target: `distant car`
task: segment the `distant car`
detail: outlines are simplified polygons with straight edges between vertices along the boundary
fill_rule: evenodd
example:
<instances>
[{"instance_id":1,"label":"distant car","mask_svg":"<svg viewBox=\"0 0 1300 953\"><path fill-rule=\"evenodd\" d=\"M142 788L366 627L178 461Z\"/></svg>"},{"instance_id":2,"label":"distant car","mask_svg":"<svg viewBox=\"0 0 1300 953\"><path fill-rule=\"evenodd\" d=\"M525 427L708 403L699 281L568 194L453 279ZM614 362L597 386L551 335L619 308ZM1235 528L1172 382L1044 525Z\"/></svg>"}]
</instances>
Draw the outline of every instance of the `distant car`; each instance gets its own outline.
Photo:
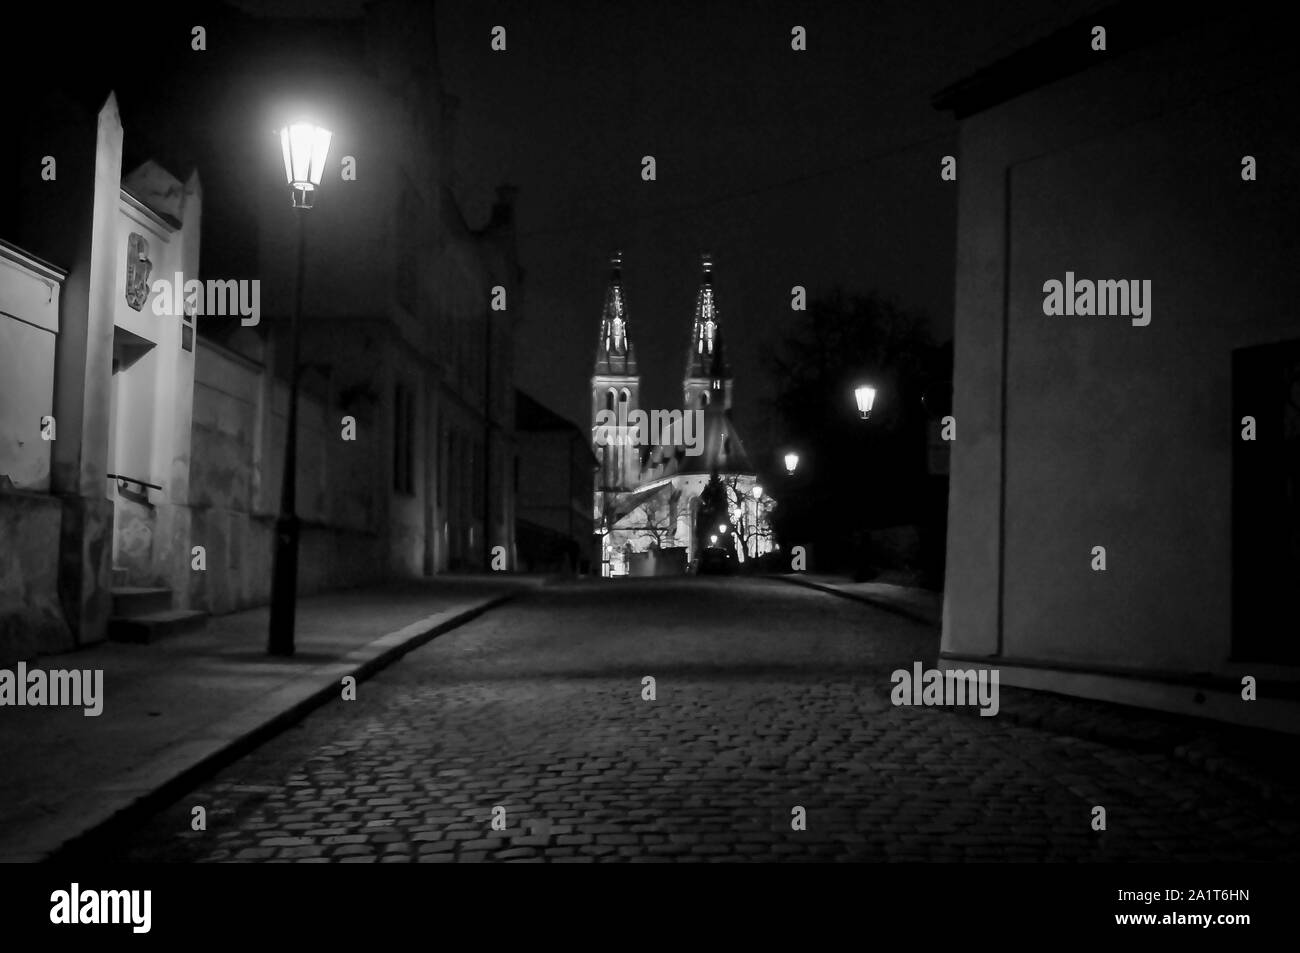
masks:
<instances>
[{"instance_id":1,"label":"distant car","mask_svg":"<svg viewBox=\"0 0 1300 953\"><path fill-rule=\"evenodd\" d=\"M735 567L735 561L733 555L729 550L718 547L709 547L704 549L699 558L697 571L699 575L717 574L722 575L734 573Z\"/></svg>"}]
</instances>

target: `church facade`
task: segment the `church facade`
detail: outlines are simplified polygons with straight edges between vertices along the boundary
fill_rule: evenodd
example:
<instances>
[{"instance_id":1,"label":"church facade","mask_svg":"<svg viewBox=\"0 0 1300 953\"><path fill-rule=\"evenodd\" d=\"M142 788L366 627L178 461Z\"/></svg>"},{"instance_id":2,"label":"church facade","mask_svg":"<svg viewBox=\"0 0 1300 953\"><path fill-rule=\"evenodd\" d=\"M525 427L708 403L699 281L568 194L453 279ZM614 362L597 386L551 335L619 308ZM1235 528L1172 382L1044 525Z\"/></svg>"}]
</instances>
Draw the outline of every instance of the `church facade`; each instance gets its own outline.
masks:
<instances>
[{"instance_id":1,"label":"church facade","mask_svg":"<svg viewBox=\"0 0 1300 953\"><path fill-rule=\"evenodd\" d=\"M731 417L733 378L725 353L710 256L703 255L679 408L650 408L642 405L640 372L629 328L627 301L622 278L622 255L614 254L603 306L592 380L592 446L599 463L594 498L594 520L605 576L674 574L694 571L706 555L716 564L738 565L775 549L770 517L776 503L760 484L758 474Z\"/></svg>"}]
</instances>

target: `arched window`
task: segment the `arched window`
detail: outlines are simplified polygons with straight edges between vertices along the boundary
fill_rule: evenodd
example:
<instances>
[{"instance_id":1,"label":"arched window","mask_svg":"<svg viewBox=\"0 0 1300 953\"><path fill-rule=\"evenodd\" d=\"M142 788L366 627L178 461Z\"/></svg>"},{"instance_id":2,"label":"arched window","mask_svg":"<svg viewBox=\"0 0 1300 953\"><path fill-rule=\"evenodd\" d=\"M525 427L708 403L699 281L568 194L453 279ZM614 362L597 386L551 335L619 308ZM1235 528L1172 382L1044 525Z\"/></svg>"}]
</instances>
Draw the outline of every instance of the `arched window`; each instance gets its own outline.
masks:
<instances>
[{"instance_id":1,"label":"arched window","mask_svg":"<svg viewBox=\"0 0 1300 953\"><path fill-rule=\"evenodd\" d=\"M606 397L606 409L613 412L614 408L616 397L616 393L615 389L611 387L608 391Z\"/></svg>"},{"instance_id":2,"label":"arched window","mask_svg":"<svg viewBox=\"0 0 1300 953\"><path fill-rule=\"evenodd\" d=\"M699 402L701 407L707 406L709 404L710 396L708 392L701 392L699 396Z\"/></svg>"},{"instance_id":3,"label":"arched window","mask_svg":"<svg viewBox=\"0 0 1300 953\"><path fill-rule=\"evenodd\" d=\"M623 388L619 398L621 402L626 403L630 402L630 392L628 388Z\"/></svg>"}]
</instances>

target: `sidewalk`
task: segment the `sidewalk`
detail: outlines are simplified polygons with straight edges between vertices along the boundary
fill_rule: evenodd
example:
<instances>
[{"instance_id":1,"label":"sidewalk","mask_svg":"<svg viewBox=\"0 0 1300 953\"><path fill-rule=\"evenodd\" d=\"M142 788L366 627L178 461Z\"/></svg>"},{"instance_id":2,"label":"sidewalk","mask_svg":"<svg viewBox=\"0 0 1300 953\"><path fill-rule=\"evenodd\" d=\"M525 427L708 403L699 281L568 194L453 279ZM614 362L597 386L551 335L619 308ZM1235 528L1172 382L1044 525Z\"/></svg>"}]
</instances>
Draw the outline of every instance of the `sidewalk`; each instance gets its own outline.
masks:
<instances>
[{"instance_id":1,"label":"sidewalk","mask_svg":"<svg viewBox=\"0 0 1300 953\"><path fill-rule=\"evenodd\" d=\"M1294 767L1300 755L1300 736L1154 710L1024 688L1003 687L999 718L1052 736L1058 740L1077 739L1133 752L1139 756L1162 755L1179 759L1215 777L1231 781L1264 801L1282 800L1286 805L1285 816L1294 819L1300 807Z\"/></svg>"},{"instance_id":2,"label":"sidewalk","mask_svg":"<svg viewBox=\"0 0 1300 953\"><path fill-rule=\"evenodd\" d=\"M942 620L942 593L914 587L879 581L871 582L855 582L848 576L798 572L771 577L791 583L808 587L864 602L924 624L939 626Z\"/></svg>"},{"instance_id":3,"label":"sidewalk","mask_svg":"<svg viewBox=\"0 0 1300 953\"><path fill-rule=\"evenodd\" d=\"M1294 762L1300 754L1300 737L1112 702L1004 685L999 720L1043 732L1064 743L1093 742L1140 754L1158 754L1176 758L1247 789L1264 800L1287 799L1288 806L1297 804L1292 780ZM937 628L942 624L942 593L883 582L854 583L849 577L826 574L792 573L772 577L856 600Z\"/></svg>"},{"instance_id":4,"label":"sidewalk","mask_svg":"<svg viewBox=\"0 0 1300 953\"><path fill-rule=\"evenodd\" d=\"M441 576L436 579L301 598L297 606L296 656L286 659L266 655L268 610L264 608L211 618L205 630L144 645L109 643L69 654L42 657L28 663L29 670L103 669L103 707L101 715L88 718L80 707L4 707L0 717L0 862L36 861L109 821L158 807L202 777L258 745L324 703L341 698L341 678L353 674L364 692L363 679L437 634L462 623L542 580Z\"/></svg>"}]
</instances>

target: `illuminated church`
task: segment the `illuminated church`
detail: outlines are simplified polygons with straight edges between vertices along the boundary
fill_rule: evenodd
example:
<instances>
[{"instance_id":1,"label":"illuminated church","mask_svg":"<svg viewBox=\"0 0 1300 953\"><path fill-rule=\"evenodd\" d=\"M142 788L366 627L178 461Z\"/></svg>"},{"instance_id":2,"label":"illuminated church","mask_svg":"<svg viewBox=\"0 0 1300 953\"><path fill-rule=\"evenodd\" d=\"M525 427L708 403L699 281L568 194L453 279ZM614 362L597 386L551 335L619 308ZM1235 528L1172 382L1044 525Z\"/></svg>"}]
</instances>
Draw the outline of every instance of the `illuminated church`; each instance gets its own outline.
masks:
<instances>
[{"instance_id":1,"label":"illuminated church","mask_svg":"<svg viewBox=\"0 0 1300 953\"><path fill-rule=\"evenodd\" d=\"M725 353L710 256L703 256L685 369L681 408L648 408L641 405L640 373L629 327L628 307L622 280L622 255L617 253L611 258L611 271L603 305L592 384L592 443L599 465L594 496L594 521L601 548L604 575L659 575L692 572L707 549L716 549L721 559L737 564L772 551L774 544L769 518L775 503L758 483L757 473L731 417L733 379ZM635 422L679 416L683 426L660 430L637 427Z\"/></svg>"}]
</instances>

